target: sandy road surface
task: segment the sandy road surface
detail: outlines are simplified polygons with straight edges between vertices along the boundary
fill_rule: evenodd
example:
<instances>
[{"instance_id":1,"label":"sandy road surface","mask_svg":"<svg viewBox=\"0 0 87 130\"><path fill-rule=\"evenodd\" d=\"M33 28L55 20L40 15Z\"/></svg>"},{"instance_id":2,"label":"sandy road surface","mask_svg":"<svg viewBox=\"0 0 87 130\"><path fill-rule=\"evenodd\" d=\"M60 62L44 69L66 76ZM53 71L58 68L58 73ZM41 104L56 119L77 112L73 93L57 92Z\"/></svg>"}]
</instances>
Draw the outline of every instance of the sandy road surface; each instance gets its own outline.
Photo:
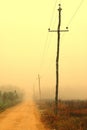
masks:
<instances>
[{"instance_id":1,"label":"sandy road surface","mask_svg":"<svg viewBox=\"0 0 87 130\"><path fill-rule=\"evenodd\" d=\"M1 113L0 114L0 130L48 130L45 128L44 127L40 120L40 116L36 106L33 102L29 101L30 102L26 101L28 102L24 102L18 105L8 109L5 111Z\"/></svg>"}]
</instances>

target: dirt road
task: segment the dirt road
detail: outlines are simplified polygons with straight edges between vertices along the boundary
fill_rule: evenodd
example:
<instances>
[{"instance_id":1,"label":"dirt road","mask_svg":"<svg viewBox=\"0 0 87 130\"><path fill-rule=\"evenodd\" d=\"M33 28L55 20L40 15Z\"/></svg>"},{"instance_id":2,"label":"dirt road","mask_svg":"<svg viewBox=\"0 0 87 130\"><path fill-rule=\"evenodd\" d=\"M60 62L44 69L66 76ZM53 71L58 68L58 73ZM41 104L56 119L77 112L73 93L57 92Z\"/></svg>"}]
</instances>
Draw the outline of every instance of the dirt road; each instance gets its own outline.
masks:
<instances>
[{"instance_id":1,"label":"dirt road","mask_svg":"<svg viewBox=\"0 0 87 130\"><path fill-rule=\"evenodd\" d=\"M26 101L28 102L24 102L18 105L8 109L5 111L1 113L0 114L0 130L48 130L45 128L44 127L40 120L40 115L36 106L33 102L29 101L30 102Z\"/></svg>"}]
</instances>

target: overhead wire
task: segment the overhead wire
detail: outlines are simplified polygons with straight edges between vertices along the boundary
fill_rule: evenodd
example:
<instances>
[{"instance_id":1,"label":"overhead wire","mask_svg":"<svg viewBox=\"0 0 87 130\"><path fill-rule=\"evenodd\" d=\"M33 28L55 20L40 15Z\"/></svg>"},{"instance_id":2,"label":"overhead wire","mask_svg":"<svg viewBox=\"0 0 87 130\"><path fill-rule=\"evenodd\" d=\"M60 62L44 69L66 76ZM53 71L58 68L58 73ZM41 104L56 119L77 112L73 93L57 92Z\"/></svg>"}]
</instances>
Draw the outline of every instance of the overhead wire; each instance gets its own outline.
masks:
<instances>
[{"instance_id":1,"label":"overhead wire","mask_svg":"<svg viewBox=\"0 0 87 130\"><path fill-rule=\"evenodd\" d=\"M80 3L73 14L68 23L66 27L70 27L70 25L77 14L82 5L84 1L85 0L81 0ZM63 37L67 34L65 33L64 33L61 38L62 41Z\"/></svg>"},{"instance_id":2,"label":"overhead wire","mask_svg":"<svg viewBox=\"0 0 87 130\"><path fill-rule=\"evenodd\" d=\"M52 26L52 30L54 28L55 22L57 18L57 16L56 14L54 22ZM50 48L50 45L49 43L47 46L47 51L48 53L49 46ZM52 35L49 41L50 44L50 40L51 41L52 41L53 35ZM52 33L51 32L51 34L52 34ZM46 53L46 54L47 54L47 53Z\"/></svg>"},{"instance_id":3,"label":"overhead wire","mask_svg":"<svg viewBox=\"0 0 87 130\"><path fill-rule=\"evenodd\" d=\"M53 10L52 17L51 15L50 27L51 27L53 19L55 8L57 4L57 0L55 2L55 4Z\"/></svg>"},{"instance_id":4,"label":"overhead wire","mask_svg":"<svg viewBox=\"0 0 87 130\"><path fill-rule=\"evenodd\" d=\"M68 23L67 26L70 26L74 18L78 12L84 1L85 0L81 0L80 4L79 4L71 18ZM53 62L48 66L47 70L49 70L49 69L53 64L55 62ZM65 33L64 33L61 38L62 40L65 35ZM41 76L43 77L45 74L45 73ZM49 47L50 46L47 46L47 50ZM46 73L47 75L47 71L45 71ZM60 0L60 1L61 1L62 0Z\"/></svg>"},{"instance_id":5,"label":"overhead wire","mask_svg":"<svg viewBox=\"0 0 87 130\"><path fill-rule=\"evenodd\" d=\"M81 1L74 13L71 18L67 25L68 26L71 24L74 18L82 5L84 1L85 0L81 0Z\"/></svg>"},{"instance_id":6,"label":"overhead wire","mask_svg":"<svg viewBox=\"0 0 87 130\"><path fill-rule=\"evenodd\" d=\"M47 33L44 45L43 52L41 56L41 58L40 69L41 69L44 59L45 51L48 49L47 44L49 37L49 33L47 31ZM57 4L57 0L55 0L55 2L52 15L51 18L49 26L50 25L51 28L52 23L55 10L56 4ZM33 86L35 86L36 81L36 77L33 83Z\"/></svg>"},{"instance_id":7,"label":"overhead wire","mask_svg":"<svg viewBox=\"0 0 87 130\"><path fill-rule=\"evenodd\" d=\"M48 40L49 36L48 38L49 34L48 31L46 37L46 38L43 51L41 58L40 68L41 68L44 60L45 52L46 51L47 51L49 47L47 45ZM55 10L56 4L57 4L57 0L56 0L54 5L53 12L51 18L49 26L50 25L51 28L52 23Z\"/></svg>"},{"instance_id":8,"label":"overhead wire","mask_svg":"<svg viewBox=\"0 0 87 130\"><path fill-rule=\"evenodd\" d=\"M77 13L81 7L84 1L85 0L81 0L80 4L79 4L74 13L70 19L67 25L67 27L70 26L70 25L72 22ZM48 67L49 68L53 65L53 61L47 68L47 70L49 70ZM61 41L65 35L65 33L64 33L61 38ZM49 46L48 47L49 49ZM47 71L46 70L46 72L47 72ZM45 73L44 74L45 76Z\"/></svg>"},{"instance_id":9,"label":"overhead wire","mask_svg":"<svg viewBox=\"0 0 87 130\"><path fill-rule=\"evenodd\" d=\"M44 45L43 57L42 55L43 59L40 66L40 68L44 60L44 55L46 52L46 56L48 51L48 50L50 46L50 45L51 44L47 44L48 40L48 37L49 33L47 33L47 37ZM53 17L56 5L57 5L57 0L55 2L55 4L53 10L53 11L50 23L50 27L51 27L53 19ZM53 34L49 40L49 43L50 43L51 40L52 42ZM61 4L61 0L59 0L59 4ZM56 21L57 16L56 14L55 21ZM55 22L52 27L53 28L55 24Z\"/></svg>"},{"instance_id":10,"label":"overhead wire","mask_svg":"<svg viewBox=\"0 0 87 130\"><path fill-rule=\"evenodd\" d=\"M49 69L53 64L54 63L52 59L52 62L48 65L47 70L49 70ZM54 24L53 22L52 29L54 27L56 19L57 19L57 14L54 20ZM55 5L53 10L55 10L55 8L57 4L57 0L56 0ZM49 49L50 45L49 43L47 46L47 51ZM52 41L53 36L52 38L52 36L54 35L52 35L49 42ZM61 4L61 0L59 0L59 4ZM51 27L52 19L51 21L50 25ZM53 11L52 18L54 14L54 13ZM44 74L41 76L44 77ZM46 52L46 54L47 54L47 53ZM46 72L47 72L47 71L46 70Z\"/></svg>"},{"instance_id":11,"label":"overhead wire","mask_svg":"<svg viewBox=\"0 0 87 130\"><path fill-rule=\"evenodd\" d=\"M41 60L40 69L42 65L44 60L45 52L46 51L48 50L49 46L47 46L47 44L49 37L49 33L47 31L47 33L44 46L42 55L41 56ZM57 1L59 0L55 0L55 2L52 15L51 17L50 24L49 24L51 28L53 20L54 16L55 8L57 4ZM34 87L37 79L35 79L33 84L33 88ZM52 37L51 36L51 38L52 38Z\"/></svg>"},{"instance_id":12,"label":"overhead wire","mask_svg":"<svg viewBox=\"0 0 87 130\"><path fill-rule=\"evenodd\" d=\"M57 15L56 15L52 28L54 27L56 19L57 19ZM57 0L56 1L54 7L55 8L53 9L54 11L57 4ZM47 49L48 50L50 45L51 44L48 44ZM53 10L52 18L51 19L53 19L54 12ZM50 26L51 28L52 21L53 20L51 20ZM61 0L59 0L59 4L61 4ZM51 36L50 40L50 42L52 38ZM52 36L53 36L53 35L52 34Z\"/></svg>"},{"instance_id":13,"label":"overhead wire","mask_svg":"<svg viewBox=\"0 0 87 130\"><path fill-rule=\"evenodd\" d=\"M50 26L51 28L51 24L53 29L55 24L57 17L57 15L56 15L52 26L52 22L55 9L57 4L57 0L56 1L53 9L53 13L51 19ZM49 44L46 46L46 55L48 51L48 50L50 46L50 44ZM53 65L53 62L49 65L48 64L47 70L49 70L49 67ZM52 36L54 35L52 35L49 40L49 43L50 43L50 40L51 42L53 37ZM61 4L61 0L59 0L59 4ZM41 76L44 77L44 74ZM53 61L53 59L51 60Z\"/></svg>"}]
</instances>

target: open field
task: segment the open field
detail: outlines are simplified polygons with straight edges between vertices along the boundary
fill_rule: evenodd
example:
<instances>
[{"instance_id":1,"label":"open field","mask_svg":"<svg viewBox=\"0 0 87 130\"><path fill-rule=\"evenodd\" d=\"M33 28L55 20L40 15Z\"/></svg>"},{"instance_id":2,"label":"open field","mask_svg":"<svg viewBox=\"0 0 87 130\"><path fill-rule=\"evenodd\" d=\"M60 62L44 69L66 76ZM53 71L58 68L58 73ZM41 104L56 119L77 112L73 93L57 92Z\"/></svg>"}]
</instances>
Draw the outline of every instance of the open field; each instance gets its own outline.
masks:
<instances>
[{"instance_id":1,"label":"open field","mask_svg":"<svg viewBox=\"0 0 87 130\"><path fill-rule=\"evenodd\" d=\"M55 115L55 105L54 101L50 100L43 100L39 102L37 102L39 110L40 110L41 114L41 118L42 122L44 122L45 125L49 127L47 128L58 130L87 130L87 101L79 101L81 100L73 101L75 100L69 101L59 101L58 109L58 113L59 114Z\"/></svg>"}]
</instances>

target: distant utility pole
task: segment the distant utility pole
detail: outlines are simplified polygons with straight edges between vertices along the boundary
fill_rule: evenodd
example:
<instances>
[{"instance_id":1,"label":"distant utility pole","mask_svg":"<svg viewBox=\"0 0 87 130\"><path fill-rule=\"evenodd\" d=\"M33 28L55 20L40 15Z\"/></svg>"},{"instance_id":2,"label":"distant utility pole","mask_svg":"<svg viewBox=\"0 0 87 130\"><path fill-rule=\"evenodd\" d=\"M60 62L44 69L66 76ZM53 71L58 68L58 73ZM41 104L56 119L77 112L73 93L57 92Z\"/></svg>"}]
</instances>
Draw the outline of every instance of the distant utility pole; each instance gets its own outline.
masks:
<instances>
[{"instance_id":1,"label":"distant utility pole","mask_svg":"<svg viewBox=\"0 0 87 130\"><path fill-rule=\"evenodd\" d=\"M35 100L35 85L33 83L33 97Z\"/></svg>"},{"instance_id":2,"label":"distant utility pole","mask_svg":"<svg viewBox=\"0 0 87 130\"><path fill-rule=\"evenodd\" d=\"M41 99L41 91L40 80L40 75L38 73L38 79L39 91L40 101Z\"/></svg>"},{"instance_id":3,"label":"distant utility pole","mask_svg":"<svg viewBox=\"0 0 87 130\"><path fill-rule=\"evenodd\" d=\"M55 99L55 112L57 115L58 111L58 95L59 81L59 52L60 38L60 32L68 32L69 31L67 26L66 29L67 30L60 30L61 22L61 13L62 7L61 9L61 4L59 4L59 10L58 8L59 13L59 17L58 28L57 30L50 30L50 28L47 30L50 32L57 32L58 36L57 43L57 50L56 63L56 86Z\"/></svg>"}]
</instances>

